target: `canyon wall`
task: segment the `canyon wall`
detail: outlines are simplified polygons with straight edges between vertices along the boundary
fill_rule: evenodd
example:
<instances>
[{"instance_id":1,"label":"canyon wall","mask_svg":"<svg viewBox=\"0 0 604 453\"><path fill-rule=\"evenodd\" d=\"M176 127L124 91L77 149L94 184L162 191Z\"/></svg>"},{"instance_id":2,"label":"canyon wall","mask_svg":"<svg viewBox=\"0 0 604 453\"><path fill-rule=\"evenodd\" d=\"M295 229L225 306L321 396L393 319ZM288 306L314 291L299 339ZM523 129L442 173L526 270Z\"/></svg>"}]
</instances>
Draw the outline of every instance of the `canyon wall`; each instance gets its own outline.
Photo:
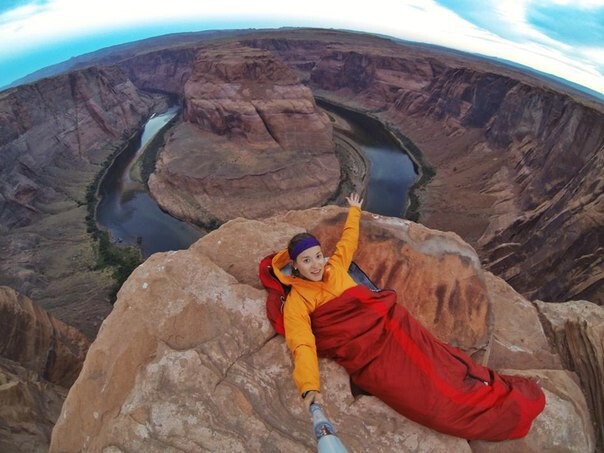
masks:
<instances>
[{"instance_id":1,"label":"canyon wall","mask_svg":"<svg viewBox=\"0 0 604 453\"><path fill-rule=\"evenodd\" d=\"M48 452L51 431L58 417L68 389L79 375L89 343L82 333L51 316L28 298L7 287L0 286L0 450L8 452Z\"/></svg>"},{"instance_id":2,"label":"canyon wall","mask_svg":"<svg viewBox=\"0 0 604 453\"><path fill-rule=\"evenodd\" d=\"M107 271L96 270L96 256L86 224L87 208L86 191L109 156L120 149L151 112L159 99L141 93L119 69L93 67L0 92L0 232L0 284L15 288L67 323L78 327L92 338L101 322L110 310L109 296L114 281Z\"/></svg>"},{"instance_id":3,"label":"canyon wall","mask_svg":"<svg viewBox=\"0 0 604 453\"><path fill-rule=\"evenodd\" d=\"M427 164L437 172L428 185L420 190L420 221L437 229L455 231L475 246L488 269L504 278L527 297L554 300L581 298L604 304L604 267L602 262L604 237L604 177L604 108L601 103L565 91L563 87L497 64L426 46L405 45L374 37L339 37L332 33L312 38L302 32L297 38L279 40L274 36L242 41L247 45L272 51L304 73L315 93L327 99L371 114L386 123L394 131L410 138L420 149Z\"/></svg>"},{"instance_id":4,"label":"canyon wall","mask_svg":"<svg viewBox=\"0 0 604 453\"><path fill-rule=\"evenodd\" d=\"M168 49L145 53L126 59L126 62L120 62L118 65L128 77L138 88L148 90L155 90L183 95L184 86L189 77L198 49L195 47L186 47L181 50Z\"/></svg>"}]
</instances>

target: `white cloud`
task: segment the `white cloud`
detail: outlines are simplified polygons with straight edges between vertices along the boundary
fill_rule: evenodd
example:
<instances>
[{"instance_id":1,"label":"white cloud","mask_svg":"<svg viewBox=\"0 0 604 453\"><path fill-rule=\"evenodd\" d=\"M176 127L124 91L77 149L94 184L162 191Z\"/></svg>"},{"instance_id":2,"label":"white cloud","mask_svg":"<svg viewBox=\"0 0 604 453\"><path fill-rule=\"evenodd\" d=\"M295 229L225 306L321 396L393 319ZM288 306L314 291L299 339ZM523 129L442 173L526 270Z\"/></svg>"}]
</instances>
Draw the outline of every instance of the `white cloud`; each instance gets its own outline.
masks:
<instances>
[{"instance_id":1,"label":"white cloud","mask_svg":"<svg viewBox=\"0 0 604 453\"><path fill-rule=\"evenodd\" d=\"M604 47L597 48L593 47L586 47L580 49L581 52L599 64L604 65Z\"/></svg>"},{"instance_id":2,"label":"white cloud","mask_svg":"<svg viewBox=\"0 0 604 453\"><path fill-rule=\"evenodd\" d=\"M353 29L389 35L403 39L425 42L511 60L585 85L602 92L604 88L604 76L597 71L597 64L602 64L602 48L574 49L537 31L526 21L526 11L531 1L540 2L545 0L490 0L480 3L481 7L495 15L488 18L497 29L496 33L474 25L432 0L374 0L366 2L312 0L285 3L281 0L146 0L111 0L93 1L71 0L49 0L41 6L28 6L0 15L0 42L12 44L0 46L0 59L26 51L49 41L127 28L136 24L159 25L187 21L192 24L197 21L199 30L207 27L213 21L248 23L252 26L280 26L284 25L315 26ZM551 3L581 5L592 7L604 5L604 0L547 0ZM589 62L590 57L596 64Z\"/></svg>"}]
</instances>

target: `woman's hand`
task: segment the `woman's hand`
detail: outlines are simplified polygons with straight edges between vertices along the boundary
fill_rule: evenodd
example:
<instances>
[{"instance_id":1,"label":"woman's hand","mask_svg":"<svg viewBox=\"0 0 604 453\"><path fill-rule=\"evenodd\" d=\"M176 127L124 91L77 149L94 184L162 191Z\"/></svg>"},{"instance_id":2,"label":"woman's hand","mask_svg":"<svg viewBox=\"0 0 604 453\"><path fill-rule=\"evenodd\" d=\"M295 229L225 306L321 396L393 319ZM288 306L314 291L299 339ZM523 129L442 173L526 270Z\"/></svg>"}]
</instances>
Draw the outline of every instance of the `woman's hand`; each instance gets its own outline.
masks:
<instances>
[{"instance_id":1,"label":"woman's hand","mask_svg":"<svg viewBox=\"0 0 604 453\"><path fill-rule=\"evenodd\" d=\"M303 399L303 401L306 407L307 411L311 410L310 409L310 404L316 403L320 405L323 405L323 401L321 393L317 391L313 390L306 392L306 394Z\"/></svg>"},{"instance_id":2,"label":"woman's hand","mask_svg":"<svg viewBox=\"0 0 604 453\"><path fill-rule=\"evenodd\" d=\"M346 199L350 207L357 207L361 208L363 201L358 194L353 192L349 195Z\"/></svg>"}]
</instances>

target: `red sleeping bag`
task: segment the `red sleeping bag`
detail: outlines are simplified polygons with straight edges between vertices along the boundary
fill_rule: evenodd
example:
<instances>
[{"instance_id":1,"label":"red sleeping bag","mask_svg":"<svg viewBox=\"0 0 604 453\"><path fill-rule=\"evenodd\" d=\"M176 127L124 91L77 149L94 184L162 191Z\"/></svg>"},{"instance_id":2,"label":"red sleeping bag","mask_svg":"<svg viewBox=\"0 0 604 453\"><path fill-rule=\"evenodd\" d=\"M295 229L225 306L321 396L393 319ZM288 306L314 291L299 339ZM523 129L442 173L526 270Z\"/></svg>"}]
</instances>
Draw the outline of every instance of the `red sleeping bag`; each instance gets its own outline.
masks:
<instances>
[{"instance_id":1,"label":"red sleeping bag","mask_svg":"<svg viewBox=\"0 0 604 453\"><path fill-rule=\"evenodd\" d=\"M406 417L441 432L464 438L496 441L522 437L527 434L534 419L544 408L546 398L539 386L527 378L503 375L475 363L461 350L441 342L411 316L406 308L396 302L396 292L388 290L372 291L361 284L347 290L340 296L316 309L310 316L319 356L333 359L347 370L353 383L377 397ZM260 263L260 278L269 292L267 300L267 313L272 323L282 331L282 320L275 322L279 317L280 297L285 297L285 288L278 296L280 283L270 271L270 256Z\"/></svg>"}]
</instances>

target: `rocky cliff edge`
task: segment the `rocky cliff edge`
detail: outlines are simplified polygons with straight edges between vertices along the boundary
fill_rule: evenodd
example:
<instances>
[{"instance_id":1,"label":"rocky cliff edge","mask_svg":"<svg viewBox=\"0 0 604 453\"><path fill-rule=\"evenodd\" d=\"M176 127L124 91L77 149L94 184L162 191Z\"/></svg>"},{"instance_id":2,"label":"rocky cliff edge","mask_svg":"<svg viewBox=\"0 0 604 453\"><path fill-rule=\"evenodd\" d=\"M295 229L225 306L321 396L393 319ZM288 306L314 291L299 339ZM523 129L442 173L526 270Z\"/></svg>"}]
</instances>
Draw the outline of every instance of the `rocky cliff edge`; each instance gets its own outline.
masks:
<instances>
[{"instance_id":1,"label":"rocky cliff edge","mask_svg":"<svg viewBox=\"0 0 604 453\"><path fill-rule=\"evenodd\" d=\"M275 334L265 316L265 294L257 277L257 263L264 256L282 247L292 235L306 229L318 235L328 251L340 233L346 210L331 206L303 211L293 211L264 221L235 219L201 239L188 250L153 255L132 274L119 293L118 300L91 347L81 373L69 393L52 436L51 451L163 451L167 448L182 451L310 451L315 449L310 423L291 379L291 358L283 339ZM594 451L595 439L587 404L574 374L562 369L558 354L550 347L533 305L514 292L505 282L482 270L474 250L454 234L435 231L409 221L363 214L357 263L381 286L396 287L400 301L439 337L470 352L478 360L538 379L546 391L547 407L525 439L498 443L472 442L440 434L404 418L371 396L352 397L346 372L333 362L321 359L320 364L327 409L349 451L528 451Z\"/></svg>"}]
</instances>

